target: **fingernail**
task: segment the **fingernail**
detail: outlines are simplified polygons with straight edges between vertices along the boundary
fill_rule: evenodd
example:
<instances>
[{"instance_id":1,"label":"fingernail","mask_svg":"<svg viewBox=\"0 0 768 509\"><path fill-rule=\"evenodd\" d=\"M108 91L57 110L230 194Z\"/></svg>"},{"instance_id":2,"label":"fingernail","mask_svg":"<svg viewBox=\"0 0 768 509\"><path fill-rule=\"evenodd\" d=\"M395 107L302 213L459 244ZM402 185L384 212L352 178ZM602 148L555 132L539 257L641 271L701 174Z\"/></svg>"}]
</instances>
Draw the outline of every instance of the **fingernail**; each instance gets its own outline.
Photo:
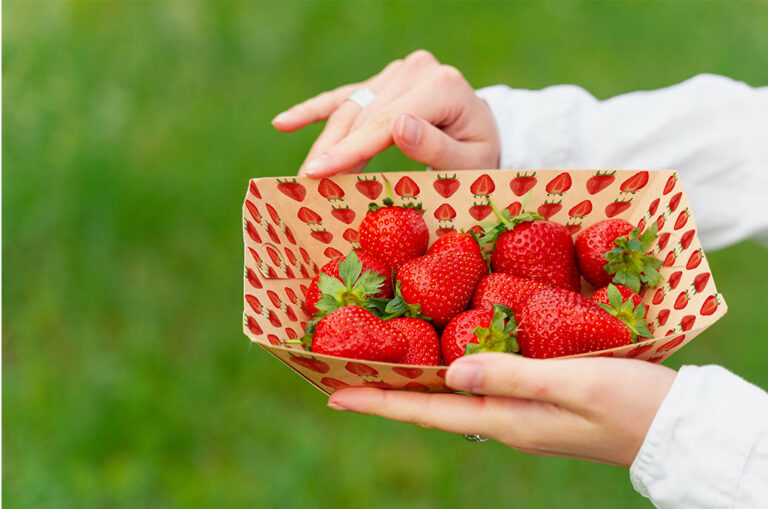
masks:
<instances>
[{"instance_id":1,"label":"fingernail","mask_svg":"<svg viewBox=\"0 0 768 509\"><path fill-rule=\"evenodd\" d=\"M328 407L335 410L340 411L348 411L350 410L343 406L333 402L329 400L327 404Z\"/></svg>"},{"instance_id":2,"label":"fingernail","mask_svg":"<svg viewBox=\"0 0 768 509\"><path fill-rule=\"evenodd\" d=\"M417 145L420 140L422 133L421 123L411 115L403 114L400 119L398 136L410 145Z\"/></svg>"},{"instance_id":3,"label":"fingernail","mask_svg":"<svg viewBox=\"0 0 768 509\"><path fill-rule=\"evenodd\" d=\"M449 386L457 390L469 392L473 392L477 385L481 370L481 366L474 363L459 363L450 367L448 371L446 381Z\"/></svg>"},{"instance_id":4,"label":"fingernail","mask_svg":"<svg viewBox=\"0 0 768 509\"><path fill-rule=\"evenodd\" d=\"M321 154L321 155L307 163L302 172L307 175L313 175L327 165L331 158L326 154Z\"/></svg>"},{"instance_id":5,"label":"fingernail","mask_svg":"<svg viewBox=\"0 0 768 509\"><path fill-rule=\"evenodd\" d=\"M289 121L292 115L289 111L285 111L278 114L278 115L274 117L271 123L273 124L278 123Z\"/></svg>"}]
</instances>

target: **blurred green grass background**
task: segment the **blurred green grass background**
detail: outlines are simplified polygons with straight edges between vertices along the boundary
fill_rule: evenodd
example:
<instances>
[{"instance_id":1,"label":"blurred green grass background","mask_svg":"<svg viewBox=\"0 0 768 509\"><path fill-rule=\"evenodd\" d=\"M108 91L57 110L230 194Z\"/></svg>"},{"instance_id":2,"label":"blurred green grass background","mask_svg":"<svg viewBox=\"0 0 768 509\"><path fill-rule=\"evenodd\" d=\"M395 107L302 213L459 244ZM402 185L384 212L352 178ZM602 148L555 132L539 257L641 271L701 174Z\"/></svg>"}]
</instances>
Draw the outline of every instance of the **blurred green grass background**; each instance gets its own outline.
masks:
<instances>
[{"instance_id":1,"label":"blurred green grass background","mask_svg":"<svg viewBox=\"0 0 768 509\"><path fill-rule=\"evenodd\" d=\"M716 72L757 85L767 85L768 9L765 3L669 2L522 3L48 2L7 1L3 3L3 501L10 507L592 507L651 507L631 487L626 470L568 460L526 456L494 443L470 444L456 436L374 418L332 412L319 392L245 339L241 332L242 246L241 205L249 177L294 174L320 126L292 135L279 135L268 123L275 113L322 90L367 77L392 60L422 46L461 70L475 87L498 83L528 88L575 82L602 98L624 92L669 85L701 72ZM731 307L728 316L669 361L668 365L719 363L768 388L765 303L767 274L764 248L744 243L709 255L716 282ZM372 169L421 169L392 149L373 161Z\"/></svg>"}]
</instances>

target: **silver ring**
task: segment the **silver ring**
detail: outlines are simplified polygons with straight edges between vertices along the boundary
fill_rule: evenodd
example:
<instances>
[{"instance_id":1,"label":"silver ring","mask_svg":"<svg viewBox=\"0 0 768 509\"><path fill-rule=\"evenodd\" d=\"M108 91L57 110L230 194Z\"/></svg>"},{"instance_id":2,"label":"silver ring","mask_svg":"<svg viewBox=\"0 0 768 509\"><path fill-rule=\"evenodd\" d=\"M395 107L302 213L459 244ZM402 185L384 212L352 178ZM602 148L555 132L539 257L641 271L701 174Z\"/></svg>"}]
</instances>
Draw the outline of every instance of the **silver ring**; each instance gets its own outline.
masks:
<instances>
[{"instance_id":1,"label":"silver ring","mask_svg":"<svg viewBox=\"0 0 768 509\"><path fill-rule=\"evenodd\" d=\"M488 438L477 434L464 434L463 436L467 441L475 443L480 443L484 442L488 440Z\"/></svg>"},{"instance_id":2,"label":"silver ring","mask_svg":"<svg viewBox=\"0 0 768 509\"><path fill-rule=\"evenodd\" d=\"M356 90L351 94L346 99L353 102L359 106L363 109L369 105L373 101L375 97L375 93L367 87L363 87Z\"/></svg>"}]
</instances>

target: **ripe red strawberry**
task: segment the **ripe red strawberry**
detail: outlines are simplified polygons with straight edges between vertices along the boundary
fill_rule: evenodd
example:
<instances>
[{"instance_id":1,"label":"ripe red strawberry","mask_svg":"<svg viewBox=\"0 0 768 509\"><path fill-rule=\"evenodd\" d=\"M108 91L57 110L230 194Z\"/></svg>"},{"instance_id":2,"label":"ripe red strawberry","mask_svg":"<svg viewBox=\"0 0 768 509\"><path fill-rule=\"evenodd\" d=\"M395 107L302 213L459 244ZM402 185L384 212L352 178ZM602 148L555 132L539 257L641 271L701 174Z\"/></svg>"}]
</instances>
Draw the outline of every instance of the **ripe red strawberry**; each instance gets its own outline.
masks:
<instances>
[{"instance_id":1,"label":"ripe red strawberry","mask_svg":"<svg viewBox=\"0 0 768 509\"><path fill-rule=\"evenodd\" d=\"M607 219L594 224L582 232L576 239L576 255L581 273L588 282L599 289L612 281L630 288L637 293L643 283L653 288L662 280L658 270L662 263L655 256L647 254L656 237L657 230L654 224L642 233L628 222L622 219Z\"/></svg>"},{"instance_id":2,"label":"ripe red strawberry","mask_svg":"<svg viewBox=\"0 0 768 509\"><path fill-rule=\"evenodd\" d=\"M632 334L627 326L598 305L575 292L559 288L547 288L536 293L528 299L518 319L519 329L517 337L522 356L538 358L547 358L584 353L627 345L632 342Z\"/></svg>"},{"instance_id":3,"label":"ripe red strawberry","mask_svg":"<svg viewBox=\"0 0 768 509\"><path fill-rule=\"evenodd\" d=\"M646 337L650 337L650 332L647 328L647 316L648 310L644 305L640 296L629 288L625 286L609 284L608 286L600 289L594 293L590 300L597 303L607 311L618 318L628 326L633 335L634 340L639 332Z\"/></svg>"},{"instance_id":4,"label":"ripe red strawberry","mask_svg":"<svg viewBox=\"0 0 768 509\"><path fill-rule=\"evenodd\" d=\"M408 341L408 349L405 356L402 361L405 364L432 366L436 366L440 364L440 345L439 338L433 326L426 321L421 319L409 317L402 317L386 321L390 326L400 332Z\"/></svg>"},{"instance_id":5,"label":"ripe red strawberry","mask_svg":"<svg viewBox=\"0 0 768 509\"><path fill-rule=\"evenodd\" d=\"M510 353L520 351L514 336L517 325L511 311L501 306L497 306L493 309L474 309L462 312L451 319L446 326L440 339L442 353L445 364L449 365L462 356L473 353L486 352L505 352Z\"/></svg>"},{"instance_id":6,"label":"ripe red strawberry","mask_svg":"<svg viewBox=\"0 0 768 509\"><path fill-rule=\"evenodd\" d=\"M429 238L429 232L419 209L415 208L391 206L392 200L387 198L383 201L387 206L378 208L372 203L371 210L361 222L359 230L360 245L364 251L382 262L388 267L397 270L405 261L423 255L427 249Z\"/></svg>"},{"instance_id":7,"label":"ripe red strawberry","mask_svg":"<svg viewBox=\"0 0 768 509\"><path fill-rule=\"evenodd\" d=\"M410 260L404 263L397 273L398 287L402 301L412 314L420 314L430 319L434 327L443 327L451 318L465 309L470 302L475 286L487 269L484 262L476 254L466 251L448 249L444 252L439 251ZM404 312L403 303L386 307L388 312Z\"/></svg>"},{"instance_id":8,"label":"ripe red strawberry","mask_svg":"<svg viewBox=\"0 0 768 509\"><path fill-rule=\"evenodd\" d=\"M482 258L482 254L478 242L470 235L463 233L451 233L441 237L434 242L427 252L430 255L439 253L456 252L465 252L470 253Z\"/></svg>"},{"instance_id":9,"label":"ripe red strawberry","mask_svg":"<svg viewBox=\"0 0 768 509\"><path fill-rule=\"evenodd\" d=\"M547 284L505 273L493 273L483 277L478 284L472 298L471 307L477 309L492 309L494 304L500 304L512 310L517 315L521 312L522 308L529 297L541 289L549 288Z\"/></svg>"},{"instance_id":10,"label":"ripe red strawberry","mask_svg":"<svg viewBox=\"0 0 768 509\"><path fill-rule=\"evenodd\" d=\"M495 244L490 259L493 271L508 273L542 282L554 286L566 288L576 291L580 290L580 277L576 263L574 246L571 236L562 224L544 220L536 213L524 212L513 218L507 210L499 212L491 202L499 222L485 229L486 233L481 240L482 245Z\"/></svg>"},{"instance_id":11,"label":"ripe red strawberry","mask_svg":"<svg viewBox=\"0 0 768 509\"><path fill-rule=\"evenodd\" d=\"M311 349L314 353L365 360L387 362L402 362L408 350L408 341L404 335L388 323L363 308L351 305L342 307L332 312L320 320L315 329Z\"/></svg>"},{"instance_id":12,"label":"ripe red strawberry","mask_svg":"<svg viewBox=\"0 0 768 509\"><path fill-rule=\"evenodd\" d=\"M384 276L384 281L381 287L377 293L373 294L373 297L389 299L393 298L393 288L391 275L391 271L382 263L366 253L358 250L354 252L362 267L361 272L370 271L375 275ZM316 305L322 295L319 285L319 281L320 275L318 274L311 282L306 296L304 309L310 315L314 315L317 311ZM343 282L340 273L340 266L345 258L338 256L321 267L320 272Z\"/></svg>"},{"instance_id":13,"label":"ripe red strawberry","mask_svg":"<svg viewBox=\"0 0 768 509\"><path fill-rule=\"evenodd\" d=\"M307 224L320 224L322 221L322 217L318 214L312 210L306 207L301 207L297 213L297 217L303 222Z\"/></svg>"}]
</instances>

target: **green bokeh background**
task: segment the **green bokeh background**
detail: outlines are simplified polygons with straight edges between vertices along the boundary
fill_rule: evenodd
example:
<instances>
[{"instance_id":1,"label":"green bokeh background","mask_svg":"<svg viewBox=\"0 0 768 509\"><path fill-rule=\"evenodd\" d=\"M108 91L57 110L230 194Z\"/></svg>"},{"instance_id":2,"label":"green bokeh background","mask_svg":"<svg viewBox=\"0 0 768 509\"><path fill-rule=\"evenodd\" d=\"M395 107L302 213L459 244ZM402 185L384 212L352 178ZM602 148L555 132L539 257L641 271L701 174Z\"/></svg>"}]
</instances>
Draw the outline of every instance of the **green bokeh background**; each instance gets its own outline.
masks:
<instances>
[{"instance_id":1,"label":"green bokeh background","mask_svg":"<svg viewBox=\"0 0 768 509\"><path fill-rule=\"evenodd\" d=\"M275 113L320 91L370 76L390 61L422 46L461 70L475 87L501 83L532 89L563 82L582 85L599 97L674 84L702 71L724 74L756 86L768 84L768 4L741 2L504 3L52 2L3 2L3 501L10 507L585 507L651 507L631 487L626 470L569 460L526 456L495 443L475 445L438 431L328 410L320 393L247 340L241 333L242 245L241 205L249 177L294 174L321 126L282 136L268 124ZM765 249L744 243L708 255L718 286L730 305L729 315L668 361L668 365L719 363L768 388L765 300ZM421 169L393 149L373 160L371 169Z\"/></svg>"}]
</instances>

